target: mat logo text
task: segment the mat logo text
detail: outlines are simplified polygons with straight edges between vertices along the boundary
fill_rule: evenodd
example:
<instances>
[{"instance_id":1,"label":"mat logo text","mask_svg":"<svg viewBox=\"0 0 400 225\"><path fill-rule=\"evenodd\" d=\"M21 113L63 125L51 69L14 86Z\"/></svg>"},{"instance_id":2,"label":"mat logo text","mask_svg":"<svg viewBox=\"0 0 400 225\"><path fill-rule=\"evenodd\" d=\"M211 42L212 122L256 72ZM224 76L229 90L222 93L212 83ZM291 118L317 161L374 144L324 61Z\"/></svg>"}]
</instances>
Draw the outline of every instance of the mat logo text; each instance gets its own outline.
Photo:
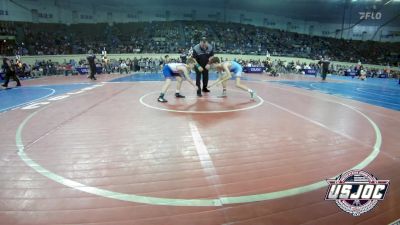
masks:
<instances>
[{"instance_id":1,"label":"mat logo text","mask_svg":"<svg viewBox=\"0 0 400 225\"><path fill-rule=\"evenodd\" d=\"M346 212L350 213L354 216L358 216L372 209L379 201L383 200L387 192L389 185L389 180L378 180L372 175L364 171L360 170L352 170L344 173L335 179L326 179L329 185L325 199L326 200L334 200L339 207Z\"/></svg>"},{"instance_id":2,"label":"mat logo text","mask_svg":"<svg viewBox=\"0 0 400 225\"><path fill-rule=\"evenodd\" d=\"M328 195L326 200L335 200L339 199L344 200L369 200L373 199L378 200L383 200L385 193L387 189L387 184L331 184L328 190Z\"/></svg>"},{"instance_id":3,"label":"mat logo text","mask_svg":"<svg viewBox=\"0 0 400 225\"><path fill-rule=\"evenodd\" d=\"M50 104L50 101L56 101L68 98L69 97L72 95L80 94L93 89L99 87L103 86L105 84L97 84L99 85L95 85L88 87L84 88L78 91L74 92L67 93L66 95L62 95L54 97L48 98L47 101L37 102L31 104L22 108L22 110L28 110L40 108L42 106Z\"/></svg>"}]
</instances>

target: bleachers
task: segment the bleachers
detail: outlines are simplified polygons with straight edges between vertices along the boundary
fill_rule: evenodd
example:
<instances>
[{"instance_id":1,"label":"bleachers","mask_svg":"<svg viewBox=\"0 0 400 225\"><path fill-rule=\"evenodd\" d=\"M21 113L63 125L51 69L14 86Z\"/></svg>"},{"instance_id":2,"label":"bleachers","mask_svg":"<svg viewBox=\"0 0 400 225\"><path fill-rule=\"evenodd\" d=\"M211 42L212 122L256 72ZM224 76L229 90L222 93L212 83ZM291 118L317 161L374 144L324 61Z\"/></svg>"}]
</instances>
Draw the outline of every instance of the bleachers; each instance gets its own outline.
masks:
<instances>
[{"instance_id":1,"label":"bleachers","mask_svg":"<svg viewBox=\"0 0 400 225\"><path fill-rule=\"evenodd\" d=\"M333 60L339 61L356 62L360 61L365 63L396 66L399 61L400 44L396 43L388 43L345 40L313 36L253 26L234 23L211 23L207 21L173 21L167 22L118 23L111 26L105 23L93 24L75 24L71 25L51 24L16 23L16 26L23 27L22 37L16 39L22 41L15 43L15 53L26 55L57 54L85 54L89 48L99 52L105 47L109 53L133 53L139 51L143 53L178 53L183 49L187 50L197 42L201 36L207 36L215 48L217 53L244 54L264 55L268 53L277 56L301 57L315 59L322 55L327 55ZM17 35L15 29L11 29L6 23L1 30L12 35Z\"/></svg>"}]
</instances>

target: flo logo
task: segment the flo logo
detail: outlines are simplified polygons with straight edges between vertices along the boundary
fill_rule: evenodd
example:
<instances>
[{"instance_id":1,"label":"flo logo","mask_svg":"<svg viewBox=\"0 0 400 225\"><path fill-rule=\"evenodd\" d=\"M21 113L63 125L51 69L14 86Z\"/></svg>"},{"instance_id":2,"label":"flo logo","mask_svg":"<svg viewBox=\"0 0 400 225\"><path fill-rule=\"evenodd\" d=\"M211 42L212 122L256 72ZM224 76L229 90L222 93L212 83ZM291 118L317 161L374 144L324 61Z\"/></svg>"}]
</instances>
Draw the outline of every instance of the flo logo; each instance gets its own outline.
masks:
<instances>
[{"instance_id":1,"label":"flo logo","mask_svg":"<svg viewBox=\"0 0 400 225\"><path fill-rule=\"evenodd\" d=\"M335 200L337 205L343 210L353 215L354 216L358 216L372 209L379 202L377 201L383 200L389 186L389 180L378 180L372 175L364 171L360 170L352 170L344 173L335 179L326 179L329 185L325 200Z\"/></svg>"},{"instance_id":2,"label":"flo logo","mask_svg":"<svg viewBox=\"0 0 400 225\"><path fill-rule=\"evenodd\" d=\"M382 13L380 12L359 12L360 16L360 20L380 20L382 17Z\"/></svg>"}]
</instances>

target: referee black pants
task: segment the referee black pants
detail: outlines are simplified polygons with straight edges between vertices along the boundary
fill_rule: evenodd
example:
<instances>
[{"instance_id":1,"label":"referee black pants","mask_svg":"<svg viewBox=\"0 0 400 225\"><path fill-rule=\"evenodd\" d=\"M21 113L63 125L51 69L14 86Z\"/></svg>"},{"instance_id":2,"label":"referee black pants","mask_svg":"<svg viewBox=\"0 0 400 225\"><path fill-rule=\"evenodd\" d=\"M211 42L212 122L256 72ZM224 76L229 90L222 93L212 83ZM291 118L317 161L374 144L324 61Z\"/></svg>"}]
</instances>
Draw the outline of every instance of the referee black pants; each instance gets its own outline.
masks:
<instances>
[{"instance_id":1,"label":"referee black pants","mask_svg":"<svg viewBox=\"0 0 400 225\"><path fill-rule=\"evenodd\" d=\"M10 80L11 77L14 81L18 82L17 83L17 86L21 86L21 85L20 81L15 72L16 71L10 71L12 72L7 72L5 75L4 79L4 83L3 86L6 87L7 87Z\"/></svg>"},{"instance_id":2,"label":"referee black pants","mask_svg":"<svg viewBox=\"0 0 400 225\"><path fill-rule=\"evenodd\" d=\"M328 70L324 70L323 68L322 73L322 79L325 80L328 72Z\"/></svg>"},{"instance_id":3,"label":"referee black pants","mask_svg":"<svg viewBox=\"0 0 400 225\"><path fill-rule=\"evenodd\" d=\"M208 84L209 76L209 71L205 69L204 68L202 72L201 72L196 69L195 68L196 76L196 87L197 85L198 89L201 89L201 79L202 77L203 85L203 89L207 88Z\"/></svg>"},{"instance_id":4,"label":"referee black pants","mask_svg":"<svg viewBox=\"0 0 400 225\"><path fill-rule=\"evenodd\" d=\"M89 78L95 78L96 70L96 66L90 66L90 73Z\"/></svg>"}]
</instances>

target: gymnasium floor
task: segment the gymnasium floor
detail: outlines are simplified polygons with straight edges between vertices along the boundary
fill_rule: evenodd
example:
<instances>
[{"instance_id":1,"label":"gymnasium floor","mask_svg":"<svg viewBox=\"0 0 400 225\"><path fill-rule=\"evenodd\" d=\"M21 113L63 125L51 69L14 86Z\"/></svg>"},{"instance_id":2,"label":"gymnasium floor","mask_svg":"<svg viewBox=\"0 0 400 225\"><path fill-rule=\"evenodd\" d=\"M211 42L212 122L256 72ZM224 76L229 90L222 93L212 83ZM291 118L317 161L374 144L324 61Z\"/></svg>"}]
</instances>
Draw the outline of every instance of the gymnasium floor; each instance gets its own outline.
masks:
<instances>
[{"instance_id":1,"label":"gymnasium floor","mask_svg":"<svg viewBox=\"0 0 400 225\"><path fill-rule=\"evenodd\" d=\"M133 75L99 75L98 81L90 82L83 76L64 77L59 76L23 81L23 87L0 91L0 169L0 224L144 224L182 225L245 224L388 224L400 218L400 141L400 87L397 80L369 79L365 82L333 76L326 83L312 77L292 75L275 78L264 75L247 75L245 84L257 91L259 97L253 102L247 93L239 91L230 84L227 99L217 98L221 88L214 88L202 98L196 98L194 89L184 82L182 92L187 99L174 99L175 82L166 96L168 104L156 103L163 77L158 74L137 74ZM364 169L380 179L389 179L391 183L386 197L372 210L357 218L345 213L333 202L324 200L327 189L326 179L334 177L351 168Z\"/></svg>"}]
</instances>

